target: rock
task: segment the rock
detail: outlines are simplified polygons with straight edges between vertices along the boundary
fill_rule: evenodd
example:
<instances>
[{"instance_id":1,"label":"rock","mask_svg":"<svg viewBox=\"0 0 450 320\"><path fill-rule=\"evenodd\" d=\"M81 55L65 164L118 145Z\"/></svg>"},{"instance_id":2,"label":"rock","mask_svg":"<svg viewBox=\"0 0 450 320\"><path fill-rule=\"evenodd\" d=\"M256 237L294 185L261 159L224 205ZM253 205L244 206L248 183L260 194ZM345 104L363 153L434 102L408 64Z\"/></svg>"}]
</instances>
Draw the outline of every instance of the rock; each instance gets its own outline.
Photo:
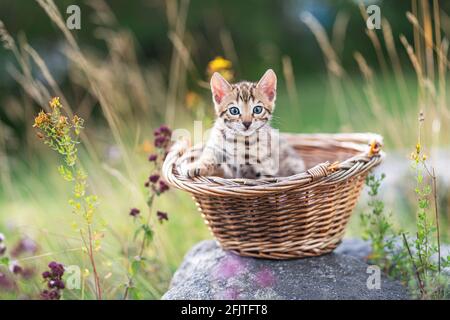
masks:
<instances>
[{"instance_id":1,"label":"rock","mask_svg":"<svg viewBox=\"0 0 450 320\"><path fill-rule=\"evenodd\" d=\"M352 256L360 260L365 261L371 252L371 248L370 241L367 241L356 238L351 238L347 239L343 239L342 243L333 251L337 254L342 254Z\"/></svg>"},{"instance_id":2,"label":"rock","mask_svg":"<svg viewBox=\"0 0 450 320\"><path fill-rule=\"evenodd\" d=\"M369 289L367 284L369 277L374 274L368 270L368 265L361 260L363 254L361 248L367 249L361 242L351 241L344 242L336 252L319 257L281 261L241 257L229 252L223 251L214 240L206 240L196 245L189 251L180 267L173 277L170 288L162 298L170 300L175 299L270 299L286 299L290 300L303 299L409 299L406 290L400 283L388 279L382 275L379 289Z\"/></svg>"}]
</instances>

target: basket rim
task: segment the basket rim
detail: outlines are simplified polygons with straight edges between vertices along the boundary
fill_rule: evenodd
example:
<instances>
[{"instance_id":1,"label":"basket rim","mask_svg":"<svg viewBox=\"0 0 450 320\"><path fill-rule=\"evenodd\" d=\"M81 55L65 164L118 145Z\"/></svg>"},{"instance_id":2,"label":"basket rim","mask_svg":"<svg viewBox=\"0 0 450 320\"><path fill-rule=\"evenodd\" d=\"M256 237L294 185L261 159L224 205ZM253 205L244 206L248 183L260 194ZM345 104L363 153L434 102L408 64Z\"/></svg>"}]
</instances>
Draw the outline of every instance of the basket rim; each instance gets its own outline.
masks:
<instances>
[{"instance_id":1,"label":"basket rim","mask_svg":"<svg viewBox=\"0 0 450 320\"><path fill-rule=\"evenodd\" d=\"M179 189L195 194L218 196L256 196L289 190L295 188L301 188L306 190L322 184L333 185L356 175L364 173L380 163L386 154L381 149L383 142L383 136L373 133L317 133L313 134L297 133L281 133L280 135L288 140L296 140L296 145L318 148L334 148L346 149L356 154L343 161L332 163L326 162L320 163L305 171L291 176L260 179L229 179L213 176L204 176L189 178L178 173L176 167L176 160L188 150L199 146L195 146L188 148L177 148L176 144L182 142L176 142L167 156L163 164L162 175L168 184Z\"/></svg>"}]
</instances>

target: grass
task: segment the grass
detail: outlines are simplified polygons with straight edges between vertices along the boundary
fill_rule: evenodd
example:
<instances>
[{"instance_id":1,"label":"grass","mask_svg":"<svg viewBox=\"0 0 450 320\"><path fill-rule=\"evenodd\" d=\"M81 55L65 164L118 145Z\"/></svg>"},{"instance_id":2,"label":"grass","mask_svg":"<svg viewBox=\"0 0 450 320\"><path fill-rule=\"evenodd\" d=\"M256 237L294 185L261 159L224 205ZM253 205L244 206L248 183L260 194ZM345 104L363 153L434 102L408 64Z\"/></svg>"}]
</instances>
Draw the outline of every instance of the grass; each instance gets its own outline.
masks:
<instances>
[{"instance_id":1,"label":"grass","mask_svg":"<svg viewBox=\"0 0 450 320\"><path fill-rule=\"evenodd\" d=\"M162 123L177 127L191 128L193 119L201 119L206 127L212 122L213 114L207 85L206 66L195 65L191 56L192 39L186 36L185 18L188 13L188 2L167 1L167 9L169 18L168 38L174 46L170 66L142 65L138 62L133 33L118 26L101 25L97 31L110 51L102 58L87 50L66 30L59 11L51 0L38 0L39 4L66 39L64 52L70 63L68 87L61 88L37 52L26 42L9 35L5 26L0 25L0 34L3 44L16 60L12 75L23 89L23 97L12 97L5 106L24 116L18 120L28 143L19 156L11 151L14 147L7 134L0 134L1 175L0 204L0 231L5 234L8 251L23 237L31 237L38 245L38 253L24 253L17 262L35 272L31 279L7 274L18 283L15 289L0 292L0 298L37 298L44 285L40 274L51 260L79 266L82 286L76 290L64 290L63 299L92 299L96 297L92 270L78 233L72 227L71 210L69 204L71 189L57 173L58 158L40 143L31 127L38 106L45 109L51 96L60 96L66 115L78 114L85 119L85 131L80 136L80 163L89 176L89 190L99 196L98 219L105 224L105 236L97 253L100 282L106 299L121 299L129 281L130 267L141 243L133 238L137 225L128 212L134 207L146 212L148 193L144 184L152 170L146 157L155 150L152 146L152 130ZM416 35L413 40L391 35L397 45L392 47L387 20L382 34L368 34L374 45L381 66L370 66L361 54L354 53L355 63L362 72L358 76L342 69L339 62L345 32L343 24L336 25L331 40L312 16L304 16L305 23L313 32L324 51L324 61L328 68L326 75L313 78L293 74L292 66L296 59L283 58L274 125L283 131L315 132L371 131L383 134L386 139L386 149L402 149L416 143L415 125L419 109L423 109L428 120L423 130L424 145L432 147L446 147L450 144L448 122L450 114L448 107L446 73L447 43L444 34L435 35L432 46L425 46L422 27L430 21L430 16L420 14L417 24L414 19L424 8L414 0L409 18ZM150 222L153 230L153 242L145 249L146 265L134 278L130 299L157 299L165 292L171 277L188 249L198 241L211 237L190 196L180 191L173 191L155 200L155 208L169 213L169 221L160 225L153 211ZM402 44L406 49L411 64L399 66L396 57ZM359 235L361 230L353 222L348 234ZM432 60L438 72L433 75L429 66ZM394 211L398 223L404 224L399 213ZM400 199L401 206L409 208L403 204L415 199ZM36 78L31 70L38 70L42 77ZM227 47L232 49L232 38L227 38ZM380 50L376 36L384 40ZM1 133L7 132L6 126L0 123ZM409 226L414 228L415 220L409 219ZM99 21L115 21L104 17ZM107 15L114 15L109 11L103 11Z\"/></svg>"}]
</instances>

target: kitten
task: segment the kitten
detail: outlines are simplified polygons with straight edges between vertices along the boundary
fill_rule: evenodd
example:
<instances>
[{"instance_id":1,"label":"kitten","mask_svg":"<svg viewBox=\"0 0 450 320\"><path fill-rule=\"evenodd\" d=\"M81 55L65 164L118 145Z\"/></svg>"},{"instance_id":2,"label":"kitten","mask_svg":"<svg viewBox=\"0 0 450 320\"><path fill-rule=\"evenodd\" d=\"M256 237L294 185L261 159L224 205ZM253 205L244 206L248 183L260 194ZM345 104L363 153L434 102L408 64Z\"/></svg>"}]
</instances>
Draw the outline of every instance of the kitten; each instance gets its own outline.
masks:
<instances>
[{"instance_id":1,"label":"kitten","mask_svg":"<svg viewBox=\"0 0 450 320\"><path fill-rule=\"evenodd\" d=\"M279 141L278 132L270 127L270 122L275 107L277 78L273 70L269 69L257 83L243 81L235 84L230 84L218 73L214 73L211 79L212 96L217 118L208 140L199 158L195 161L184 166L183 173L190 177L197 176L220 176L226 178L253 178L283 176L293 175L301 172L305 169L303 161L291 147L284 141Z\"/></svg>"}]
</instances>

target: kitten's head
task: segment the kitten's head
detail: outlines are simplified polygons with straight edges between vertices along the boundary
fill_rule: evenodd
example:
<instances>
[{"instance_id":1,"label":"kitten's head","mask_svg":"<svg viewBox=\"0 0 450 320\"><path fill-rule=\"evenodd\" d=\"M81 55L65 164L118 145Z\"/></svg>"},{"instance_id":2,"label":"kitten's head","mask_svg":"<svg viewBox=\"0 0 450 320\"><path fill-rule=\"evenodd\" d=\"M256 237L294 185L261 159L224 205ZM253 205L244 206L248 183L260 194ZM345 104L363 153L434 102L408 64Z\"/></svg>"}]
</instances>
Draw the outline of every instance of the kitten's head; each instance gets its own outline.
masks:
<instances>
[{"instance_id":1,"label":"kitten's head","mask_svg":"<svg viewBox=\"0 0 450 320\"><path fill-rule=\"evenodd\" d=\"M229 83L218 73L214 73L211 79L211 89L216 113L220 121L222 121L226 127L238 134L245 135L250 135L270 122L275 107L276 91L276 84L277 80L276 75L272 69L268 69L258 83L246 82L242 82L234 84Z\"/></svg>"}]
</instances>

